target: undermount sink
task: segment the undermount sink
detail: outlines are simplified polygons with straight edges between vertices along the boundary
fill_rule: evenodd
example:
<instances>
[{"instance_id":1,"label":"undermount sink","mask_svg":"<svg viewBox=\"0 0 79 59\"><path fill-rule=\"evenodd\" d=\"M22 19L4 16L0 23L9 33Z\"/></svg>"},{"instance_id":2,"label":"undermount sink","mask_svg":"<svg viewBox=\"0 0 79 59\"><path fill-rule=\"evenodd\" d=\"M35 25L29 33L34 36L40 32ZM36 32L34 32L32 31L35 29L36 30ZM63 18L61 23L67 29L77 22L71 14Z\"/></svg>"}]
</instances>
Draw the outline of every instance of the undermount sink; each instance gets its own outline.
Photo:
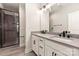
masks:
<instances>
[{"instance_id":1,"label":"undermount sink","mask_svg":"<svg viewBox=\"0 0 79 59\"><path fill-rule=\"evenodd\" d=\"M57 36L55 35L49 34L45 34L45 36L52 37Z\"/></svg>"},{"instance_id":2,"label":"undermount sink","mask_svg":"<svg viewBox=\"0 0 79 59\"><path fill-rule=\"evenodd\" d=\"M45 36L48 37L53 37L57 35L54 35L46 33L47 34L40 34Z\"/></svg>"},{"instance_id":3,"label":"undermount sink","mask_svg":"<svg viewBox=\"0 0 79 59\"><path fill-rule=\"evenodd\" d=\"M70 38L63 37L57 36L51 36L50 38L59 40L68 41L72 41L74 39Z\"/></svg>"}]
</instances>

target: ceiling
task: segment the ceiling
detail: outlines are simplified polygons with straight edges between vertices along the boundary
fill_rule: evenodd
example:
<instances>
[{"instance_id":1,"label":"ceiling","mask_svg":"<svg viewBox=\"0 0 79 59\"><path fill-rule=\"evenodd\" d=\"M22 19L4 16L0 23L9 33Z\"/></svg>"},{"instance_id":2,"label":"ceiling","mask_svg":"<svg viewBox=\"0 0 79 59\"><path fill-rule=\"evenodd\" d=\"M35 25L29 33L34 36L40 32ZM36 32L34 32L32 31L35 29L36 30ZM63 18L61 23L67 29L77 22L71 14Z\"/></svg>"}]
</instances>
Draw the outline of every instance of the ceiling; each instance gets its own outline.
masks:
<instances>
[{"instance_id":1,"label":"ceiling","mask_svg":"<svg viewBox=\"0 0 79 59\"><path fill-rule=\"evenodd\" d=\"M2 3L2 4L5 10L6 9L13 11L18 12L19 12L19 3ZM37 4L41 10L41 8L42 8L47 4L49 3L39 3Z\"/></svg>"},{"instance_id":2,"label":"ceiling","mask_svg":"<svg viewBox=\"0 0 79 59\"><path fill-rule=\"evenodd\" d=\"M39 6L40 9L47 5L49 3L40 3Z\"/></svg>"},{"instance_id":3,"label":"ceiling","mask_svg":"<svg viewBox=\"0 0 79 59\"><path fill-rule=\"evenodd\" d=\"M2 3L2 4L5 10L6 9L13 11L18 12L19 12L19 3ZM37 4L39 8L39 9L43 8L48 4L50 3L39 3Z\"/></svg>"},{"instance_id":4,"label":"ceiling","mask_svg":"<svg viewBox=\"0 0 79 59\"><path fill-rule=\"evenodd\" d=\"M13 11L18 12L19 12L19 3L2 3L5 10L6 9Z\"/></svg>"}]
</instances>

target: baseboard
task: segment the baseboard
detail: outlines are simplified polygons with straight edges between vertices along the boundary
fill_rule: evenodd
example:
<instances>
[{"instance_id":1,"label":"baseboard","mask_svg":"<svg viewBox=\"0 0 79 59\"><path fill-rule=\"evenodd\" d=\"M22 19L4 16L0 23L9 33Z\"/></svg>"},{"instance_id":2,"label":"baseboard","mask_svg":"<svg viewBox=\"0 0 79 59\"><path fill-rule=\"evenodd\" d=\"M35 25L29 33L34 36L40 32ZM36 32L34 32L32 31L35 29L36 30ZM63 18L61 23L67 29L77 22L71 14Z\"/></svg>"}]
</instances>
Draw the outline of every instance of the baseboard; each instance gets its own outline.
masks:
<instances>
[{"instance_id":1,"label":"baseboard","mask_svg":"<svg viewBox=\"0 0 79 59\"><path fill-rule=\"evenodd\" d=\"M26 46L23 44L18 45L21 47L22 47Z\"/></svg>"},{"instance_id":2,"label":"baseboard","mask_svg":"<svg viewBox=\"0 0 79 59\"><path fill-rule=\"evenodd\" d=\"M28 53L32 51L32 49L28 49L27 51L25 48L25 53Z\"/></svg>"}]
</instances>

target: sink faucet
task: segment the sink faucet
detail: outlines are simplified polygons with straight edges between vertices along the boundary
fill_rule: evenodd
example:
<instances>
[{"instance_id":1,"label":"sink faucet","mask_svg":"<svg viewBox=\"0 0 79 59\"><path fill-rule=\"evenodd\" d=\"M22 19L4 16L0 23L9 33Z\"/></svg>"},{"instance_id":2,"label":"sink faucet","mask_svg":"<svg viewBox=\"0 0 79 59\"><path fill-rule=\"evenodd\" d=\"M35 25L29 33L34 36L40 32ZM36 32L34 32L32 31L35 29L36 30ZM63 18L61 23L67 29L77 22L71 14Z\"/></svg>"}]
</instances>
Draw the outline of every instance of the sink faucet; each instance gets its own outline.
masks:
<instances>
[{"instance_id":1,"label":"sink faucet","mask_svg":"<svg viewBox=\"0 0 79 59\"><path fill-rule=\"evenodd\" d=\"M60 36L70 38L70 35L67 33L70 33L70 31L64 31L58 35Z\"/></svg>"}]
</instances>

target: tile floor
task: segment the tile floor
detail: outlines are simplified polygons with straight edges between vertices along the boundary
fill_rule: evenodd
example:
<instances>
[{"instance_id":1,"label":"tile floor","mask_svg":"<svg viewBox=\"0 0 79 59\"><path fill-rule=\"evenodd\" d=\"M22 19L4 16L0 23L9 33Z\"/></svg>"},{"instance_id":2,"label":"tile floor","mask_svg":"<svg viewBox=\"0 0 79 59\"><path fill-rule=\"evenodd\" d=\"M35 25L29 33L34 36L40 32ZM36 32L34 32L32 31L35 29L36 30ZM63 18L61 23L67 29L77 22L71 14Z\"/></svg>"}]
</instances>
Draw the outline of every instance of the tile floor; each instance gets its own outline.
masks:
<instances>
[{"instance_id":1,"label":"tile floor","mask_svg":"<svg viewBox=\"0 0 79 59\"><path fill-rule=\"evenodd\" d=\"M15 46L11 46L11 47L0 48L0 56L37 56L33 53L35 52L30 52L26 54L25 55L25 51L24 47Z\"/></svg>"}]
</instances>

